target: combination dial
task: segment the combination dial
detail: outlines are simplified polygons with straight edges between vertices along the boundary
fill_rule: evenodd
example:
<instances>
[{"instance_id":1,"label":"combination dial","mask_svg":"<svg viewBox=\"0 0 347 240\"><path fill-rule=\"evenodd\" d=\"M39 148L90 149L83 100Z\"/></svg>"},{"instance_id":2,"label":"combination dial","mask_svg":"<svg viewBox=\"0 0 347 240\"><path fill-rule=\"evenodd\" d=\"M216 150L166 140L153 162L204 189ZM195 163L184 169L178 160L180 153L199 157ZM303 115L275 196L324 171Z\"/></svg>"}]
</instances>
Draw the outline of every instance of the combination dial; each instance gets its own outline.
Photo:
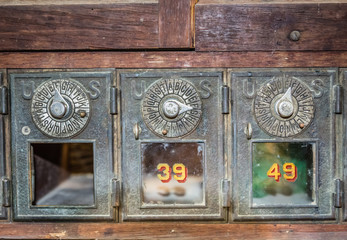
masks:
<instances>
[{"instance_id":1,"label":"combination dial","mask_svg":"<svg viewBox=\"0 0 347 240\"><path fill-rule=\"evenodd\" d=\"M163 137L171 137L169 138L185 136L194 130L200 122L202 111L202 103L199 94L194 85L187 81L179 79L165 79L157 81L150 86L146 92L142 105L142 112L144 121L149 129L157 135Z\"/></svg>"},{"instance_id":2,"label":"combination dial","mask_svg":"<svg viewBox=\"0 0 347 240\"><path fill-rule=\"evenodd\" d=\"M282 78L276 78L264 85L258 90L254 103L254 115L259 126L269 135L281 137L290 137L298 134L308 128L314 117L314 111L315 111L312 93L306 85L298 79L293 77L284 77Z\"/></svg>"},{"instance_id":3,"label":"combination dial","mask_svg":"<svg viewBox=\"0 0 347 240\"><path fill-rule=\"evenodd\" d=\"M31 108L31 113L33 121L37 128L44 134L51 137L60 138L65 138L74 136L80 133L84 129L88 122L90 117L90 104L89 99L82 85L76 81L69 79L60 79L48 81L43 83L36 89L32 99Z\"/></svg>"}]
</instances>

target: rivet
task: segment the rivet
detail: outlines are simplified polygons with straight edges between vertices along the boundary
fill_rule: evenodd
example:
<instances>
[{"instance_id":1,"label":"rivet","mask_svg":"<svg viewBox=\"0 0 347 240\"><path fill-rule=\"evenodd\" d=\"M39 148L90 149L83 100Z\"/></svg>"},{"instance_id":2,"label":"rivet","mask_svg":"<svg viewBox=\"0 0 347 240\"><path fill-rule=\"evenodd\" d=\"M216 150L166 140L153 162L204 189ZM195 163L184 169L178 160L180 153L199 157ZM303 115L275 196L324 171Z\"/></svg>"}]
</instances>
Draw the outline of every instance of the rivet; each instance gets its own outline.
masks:
<instances>
[{"instance_id":1,"label":"rivet","mask_svg":"<svg viewBox=\"0 0 347 240\"><path fill-rule=\"evenodd\" d=\"M80 117L83 118L86 116L86 112L85 111L81 111L80 113Z\"/></svg>"},{"instance_id":2,"label":"rivet","mask_svg":"<svg viewBox=\"0 0 347 240\"><path fill-rule=\"evenodd\" d=\"M169 130L164 129L163 131L162 129L162 134L165 135L167 135L168 131Z\"/></svg>"},{"instance_id":3,"label":"rivet","mask_svg":"<svg viewBox=\"0 0 347 240\"><path fill-rule=\"evenodd\" d=\"M305 126L304 123L300 123L299 126L302 130Z\"/></svg>"},{"instance_id":4,"label":"rivet","mask_svg":"<svg viewBox=\"0 0 347 240\"><path fill-rule=\"evenodd\" d=\"M298 41L300 39L300 35L301 35L299 31L295 30L291 32L289 36L290 40L294 41Z\"/></svg>"}]
</instances>

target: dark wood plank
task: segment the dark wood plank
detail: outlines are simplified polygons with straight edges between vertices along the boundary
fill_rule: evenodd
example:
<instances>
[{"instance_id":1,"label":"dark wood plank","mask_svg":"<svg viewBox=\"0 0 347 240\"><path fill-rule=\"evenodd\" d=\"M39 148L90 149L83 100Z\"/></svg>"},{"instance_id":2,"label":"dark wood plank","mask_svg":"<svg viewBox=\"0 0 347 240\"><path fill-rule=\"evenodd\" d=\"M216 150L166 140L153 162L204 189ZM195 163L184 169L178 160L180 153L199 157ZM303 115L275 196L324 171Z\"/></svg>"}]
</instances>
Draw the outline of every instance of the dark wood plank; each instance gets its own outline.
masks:
<instances>
[{"instance_id":1,"label":"dark wood plank","mask_svg":"<svg viewBox=\"0 0 347 240\"><path fill-rule=\"evenodd\" d=\"M90 5L48 5L0 6L0 51L9 50L70 50L101 49L126 49L155 48L159 46L158 35L158 4L153 3L143 4L131 4L112 4Z\"/></svg>"},{"instance_id":2,"label":"dark wood plank","mask_svg":"<svg viewBox=\"0 0 347 240\"><path fill-rule=\"evenodd\" d=\"M193 32L192 11L194 7L196 0L159 0L159 43L161 48L189 48L193 47Z\"/></svg>"},{"instance_id":3,"label":"dark wood plank","mask_svg":"<svg viewBox=\"0 0 347 240\"><path fill-rule=\"evenodd\" d=\"M291 4L279 3L273 4L269 3L253 4L235 4L231 1L220 0L220 5L214 1L203 1L198 3L195 10L196 26L196 50L201 51L266 51L289 50L347 50L347 3L311 3ZM301 33L299 41L294 41L290 40L289 35L293 30L297 30Z\"/></svg>"},{"instance_id":4,"label":"dark wood plank","mask_svg":"<svg viewBox=\"0 0 347 240\"><path fill-rule=\"evenodd\" d=\"M292 225L288 224L203 224L181 223L157 223L129 223L125 224L107 223L9 223L0 225L0 234L2 239L74 239L78 238L89 239L184 239L225 239L236 240L245 239L252 240L256 239L279 240L289 239L324 240L347 239L347 225L325 224L296 224Z\"/></svg>"},{"instance_id":5,"label":"dark wood plank","mask_svg":"<svg viewBox=\"0 0 347 240\"><path fill-rule=\"evenodd\" d=\"M102 52L96 51L94 52L27 52L23 53L11 52L0 52L0 68L180 68L207 67L211 68L216 67L232 68L241 67L347 67L347 51L306 52L189 52L154 51L152 52Z\"/></svg>"}]
</instances>

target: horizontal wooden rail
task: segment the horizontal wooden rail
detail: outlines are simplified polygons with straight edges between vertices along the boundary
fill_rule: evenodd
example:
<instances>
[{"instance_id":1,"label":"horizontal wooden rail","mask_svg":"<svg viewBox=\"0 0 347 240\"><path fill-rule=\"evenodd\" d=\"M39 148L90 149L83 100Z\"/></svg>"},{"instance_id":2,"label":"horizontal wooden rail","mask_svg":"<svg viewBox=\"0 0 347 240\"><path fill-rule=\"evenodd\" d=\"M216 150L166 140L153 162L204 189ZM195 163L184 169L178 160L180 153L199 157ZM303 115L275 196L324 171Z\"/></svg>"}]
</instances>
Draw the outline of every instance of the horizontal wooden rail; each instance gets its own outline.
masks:
<instances>
[{"instance_id":1,"label":"horizontal wooden rail","mask_svg":"<svg viewBox=\"0 0 347 240\"><path fill-rule=\"evenodd\" d=\"M322 50L347 50L347 2L334 3L324 2L318 3L317 1L302 3L284 3L278 2L274 3L270 2L267 4L254 1L249 4L231 1L220 0L221 1L200 1L196 6L196 51L281 51L289 50L293 51Z\"/></svg>"},{"instance_id":2,"label":"horizontal wooden rail","mask_svg":"<svg viewBox=\"0 0 347 240\"><path fill-rule=\"evenodd\" d=\"M79 50L106 49L110 50L119 49L142 49L165 48L193 48L192 10L195 4L195 0L160 0L156 2L151 1L123 3L103 4L83 4L77 5L73 4L65 5L60 4L42 5L0 5L0 51L43 50Z\"/></svg>"},{"instance_id":3,"label":"horizontal wooden rail","mask_svg":"<svg viewBox=\"0 0 347 240\"><path fill-rule=\"evenodd\" d=\"M113 52L96 51L92 52L27 52L23 53L15 52L0 52L0 68L183 68L204 67L208 68L221 67L305 67L347 67L347 51L306 52L200 52L186 51L177 52L173 51L135 52Z\"/></svg>"},{"instance_id":4,"label":"horizontal wooden rail","mask_svg":"<svg viewBox=\"0 0 347 240\"><path fill-rule=\"evenodd\" d=\"M0 224L0 237L3 239L71 239L79 238L88 239L183 239L221 239L238 240L243 239L252 240L256 239L277 240L291 240L295 239L316 240L337 240L346 239L347 235L347 225L325 224L202 224L180 223L123 223L119 224L115 223L9 223Z\"/></svg>"}]
</instances>

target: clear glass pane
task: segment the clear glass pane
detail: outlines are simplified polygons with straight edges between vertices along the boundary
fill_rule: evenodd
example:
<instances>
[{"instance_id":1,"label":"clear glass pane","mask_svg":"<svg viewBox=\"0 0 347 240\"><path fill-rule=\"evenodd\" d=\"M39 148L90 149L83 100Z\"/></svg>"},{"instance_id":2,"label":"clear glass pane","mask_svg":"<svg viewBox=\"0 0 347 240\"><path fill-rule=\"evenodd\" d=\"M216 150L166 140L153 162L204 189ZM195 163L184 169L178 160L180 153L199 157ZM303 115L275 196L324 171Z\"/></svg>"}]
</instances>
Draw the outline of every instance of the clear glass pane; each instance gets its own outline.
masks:
<instances>
[{"instance_id":1,"label":"clear glass pane","mask_svg":"<svg viewBox=\"0 0 347 240\"><path fill-rule=\"evenodd\" d=\"M204 144L202 143L144 143L141 145L142 157L142 190L144 203L151 204L196 204L203 203L203 172Z\"/></svg>"},{"instance_id":2,"label":"clear glass pane","mask_svg":"<svg viewBox=\"0 0 347 240\"><path fill-rule=\"evenodd\" d=\"M94 188L93 165L93 143L76 143L48 144L36 143L31 145L32 157L33 161L32 168L33 183L32 181L32 205L94 205Z\"/></svg>"},{"instance_id":3,"label":"clear glass pane","mask_svg":"<svg viewBox=\"0 0 347 240\"><path fill-rule=\"evenodd\" d=\"M315 156L314 143L300 142L284 142L280 143L268 142L261 143L253 143L253 182L252 186L253 198L253 206L276 205L295 205L312 204L314 200L313 195L313 164Z\"/></svg>"}]
</instances>

